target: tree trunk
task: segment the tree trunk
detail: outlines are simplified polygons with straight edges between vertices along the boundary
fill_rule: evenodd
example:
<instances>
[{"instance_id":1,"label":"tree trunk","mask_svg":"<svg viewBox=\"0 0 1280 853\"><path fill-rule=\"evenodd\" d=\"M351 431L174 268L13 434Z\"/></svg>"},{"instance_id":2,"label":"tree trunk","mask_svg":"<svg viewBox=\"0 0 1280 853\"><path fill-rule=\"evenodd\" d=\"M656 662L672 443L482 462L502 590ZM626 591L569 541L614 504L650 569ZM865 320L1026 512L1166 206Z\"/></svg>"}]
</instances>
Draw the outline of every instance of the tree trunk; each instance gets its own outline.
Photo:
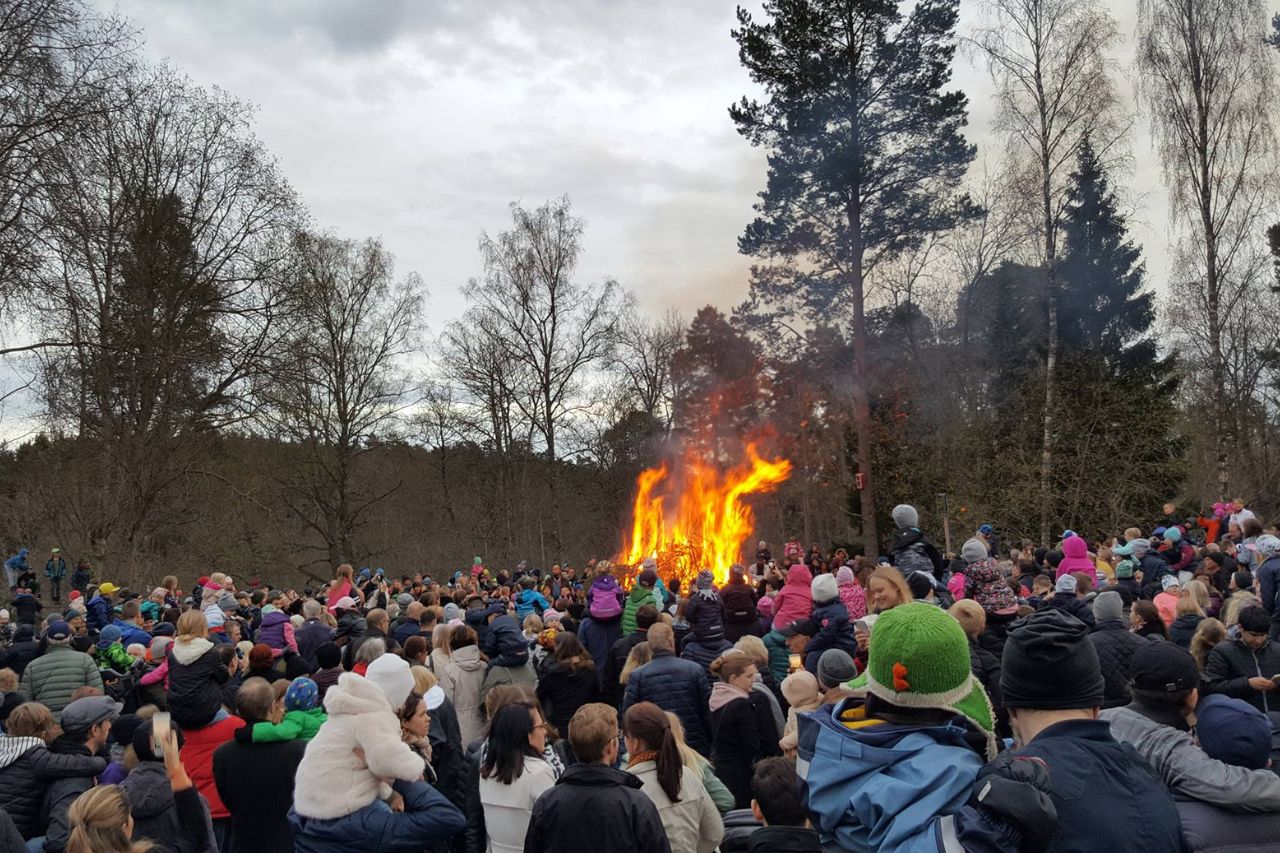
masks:
<instances>
[{"instance_id":1,"label":"tree trunk","mask_svg":"<svg viewBox=\"0 0 1280 853\"><path fill-rule=\"evenodd\" d=\"M1050 155L1050 143L1047 124L1042 117L1041 156L1041 189L1045 246L1047 329L1042 443L1039 491L1039 535L1041 544L1047 546L1050 540L1051 486L1056 373L1058 350L1058 303L1056 265L1056 237L1052 197Z\"/></svg>"},{"instance_id":2,"label":"tree trunk","mask_svg":"<svg viewBox=\"0 0 1280 853\"><path fill-rule=\"evenodd\" d=\"M879 553L874 492L876 484L872 474L871 460L872 452L871 422L866 364L867 337L864 307L863 275L861 265L860 219L852 224L855 235L856 259L852 265L851 279L854 314L854 360L855 374L853 386L854 419L857 441L857 468L864 476L864 488L860 490L860 511L862 518L862 539L865 555L874 560Z\"/></svg>"}]
</instances>

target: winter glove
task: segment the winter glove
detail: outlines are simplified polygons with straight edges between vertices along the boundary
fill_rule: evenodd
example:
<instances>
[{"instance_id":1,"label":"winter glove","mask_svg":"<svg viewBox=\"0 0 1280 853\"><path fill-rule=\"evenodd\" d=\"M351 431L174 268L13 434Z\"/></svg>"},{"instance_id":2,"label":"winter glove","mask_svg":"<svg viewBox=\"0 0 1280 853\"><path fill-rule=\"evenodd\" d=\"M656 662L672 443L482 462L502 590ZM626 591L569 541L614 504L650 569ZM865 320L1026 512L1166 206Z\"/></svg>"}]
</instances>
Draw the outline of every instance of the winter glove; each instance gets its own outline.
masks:
<instances>
[{"instance_id":1,"label":"winter glove","mask_svg":"<svg viewBox=\"0 0 1280 853\"><path fill-rule=\"evenodd\" d=\"M1023 836L1022 850L1031 853L1043 853L1057 833L1057 813L1051 797L1052 788L1048 766L1040 758L1016 756L1012 751L1005 751L981 770L975 782L971 803L994 814L999 819L1017 828Z\"/></svg>"}]
</instances>

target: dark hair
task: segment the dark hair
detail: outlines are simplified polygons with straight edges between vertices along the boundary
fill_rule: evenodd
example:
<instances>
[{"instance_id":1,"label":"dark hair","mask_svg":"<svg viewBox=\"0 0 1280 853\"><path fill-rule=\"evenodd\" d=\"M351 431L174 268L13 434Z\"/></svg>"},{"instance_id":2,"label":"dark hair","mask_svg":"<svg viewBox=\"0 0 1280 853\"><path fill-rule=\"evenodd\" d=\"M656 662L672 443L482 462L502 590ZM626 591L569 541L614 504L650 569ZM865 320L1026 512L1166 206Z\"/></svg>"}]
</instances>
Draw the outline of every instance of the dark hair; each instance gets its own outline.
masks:
<instances>
[{"instance_id":1,"label":"dark hair","mask_svg":"<svg viewBox=\"0 0 1280 853\"><path fill-rule=\"evenodd\" d=\"M1263 535L1263 530L1261 522L1255 517L1245 519L1241 527L1242 533L1247 538L1257 537Z\"/></svg>"},{"instance_id":2,"label":"dark hair","mask_svg":"<svg viewBox=\"0 0 1280 853\"><path fill-rule=\"evenodd\" d=\"M490 723L484 759L480 770L482 779L494 778L503 784L512 784L522 775L525 757L540 757L530 745L528 739L534 728L533 718L537 710L523 703L506 705L497 711Z\"/></svg>"},{"instance_id":3,"label":"dark hair","mask_svg":"<svg viewBox=\"0 0 1280 853\"><path fill-rule=\"evenodd\" d=\"M429 646L426 638L420 635L413 635L408 638L404 645L404 655L407 660L411 660L429 653Z\"/></svg>"},{"instance_id":4,"label":"dark hair","mask_svg":"<svg viewBox=\"0 0 1280 853\"><path fill-rule=\"evenodd\" d=\"M449 645L451 650L457 650L457 649L478 644L478 636L476 631L469 626L464 625L454 627L449 636Z\"/></svg>"},{"instance_id":5,"label":"dark hair","mask_svg":"<svg viewBox=\"0 0 1280 853\"><path fill-rule=\"evenodd\" d=\"M285 665L285 672L286 680L290 682L299 677L308 677L311 673L311 669L307 660L300 655L294 654L287 659Z\"/></svg>"},{"instance_id":6,"label":"dark hair","mask_svg":"<svg viewBox=\"0 0 1280 853\"><path fill-rule=\"evenodd\" d=\"M756 801L767 825L776 826L803 826L805 822L805 810L800 794L800 785L794 761L784 757L764 758L756 764L750 784L752 797Z\"/></svg>"},{"instance_id":7,"label":"dark hair","mask_svg":"<svg viewBox=\"0 0 1280 853\"><path fill-rule=\"evenodd\" d=\"M407 722L415 716L417 710L418 704L424 701L424 695L415 691L410 692L403 705L397 712L398 718L402 724Z\"/></svg>"},{"instance_id":8,"label":"dark hair","mask_svg":"<svg viewBox=\"0 0 1280 853\"><path fill-rule=\"evenodd\" d=\"M594 663L591 657L575 634L565 631L561 631L556 635L554 644L553 659L571 670L581 670L594 669Z\"/></svg>"},{"instance_id":9,"label":"dark hair","mask_svg":"<svg viewBox=\"0 0 1280 853\"><path fill-rule=\"evenodd\" d=\"M1168 631L1154 603L1147 600L1138 600L1133 603L1131 612L1141 620L1142 626L1139 632L1145 635L1156 634L1168 640Z\"/></svg>"},{"instance_id":10,"label":"dark hair","mask_svg":"<svg viewBox=\"0 0 1280 853\"><path fill-rule=\"evenodd\" d=\"M221 662L224 666L230 665L232 659L236 657L238 649L235 644L227 643L220 643L215 646Z\"/></svg>"},{"instance_id":11,"label":"dark hair","mask_svg":"<svg viewBox=\"0 0 1280 853\"><path fill-rule=\"evenodd\" d=\"M341 658L341 648L331 641L322 644L316 648L315 655L318 669L330 669L339 665Z\"/></svg>"},{"instance_id":12,"label":"dark hair","mask_svg":"<svg viewBox=\"0 0 1280 853\"><path fill-rule=\"evenodd\" d=\"M624 729L628 736L640 742L645 748L656 752L657 775L660 786L672 802L679 802L683 767L681 755L666 714L659 706L650 702L638 702L630 707L625 714Z\"/></svg>"},{"instance_id":13,"label":"dark hair","mask_svg":"<svg viewBox=\"0 0 1280 853\"><path fill-rule=\"evenodd\" d=\"M1270 615L1260 606L1255 604L1242 609L1238 616L1238 622L1242 631L1253 633L1268 633L1270 622Z\"/></svg>"},{"instance_id":14,"label":"dark hair","mask_svg":"<svg viewBox=\"0 0 1280 853\"><path fill-rule=\"evenodd\" d=\"M654 623L658 621L659 615L657 608L650 604L646 604L637 609L635 618L638 629L649 629Z\"/></svg>"}]
</instances>

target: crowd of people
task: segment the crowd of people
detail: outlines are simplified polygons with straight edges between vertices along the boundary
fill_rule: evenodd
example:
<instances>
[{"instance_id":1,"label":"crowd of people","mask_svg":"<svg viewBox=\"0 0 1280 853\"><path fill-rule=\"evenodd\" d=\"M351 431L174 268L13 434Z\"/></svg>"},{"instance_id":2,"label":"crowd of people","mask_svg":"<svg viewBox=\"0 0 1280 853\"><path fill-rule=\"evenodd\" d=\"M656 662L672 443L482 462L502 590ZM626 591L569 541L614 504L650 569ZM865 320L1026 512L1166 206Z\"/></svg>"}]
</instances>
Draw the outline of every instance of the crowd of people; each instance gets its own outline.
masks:
<instances>
[{"instance_id":1,"label":"crowd of people","mask_svg":"<svg viewBox=\"0 0 1280 853\"><path fill-rule=\"evenodd\" d=\"M25 548L5 561L11 605L0 613L0 850L81 853L323 851L730 853L734 851L1176 851L1280 849L1280 776L1271 767L1280 714L1280 538L1239 501L1191 516L1168 504L1157 523L1090 538L1069 530L1052 543L1003 545L995 527L982 524L954 555L935 547L911 505L895 507L893 543L875 559L788 541L778 555L762 540L749 564L730 567L722 584L709 569L690 579L664 576L660 564L489 568L481 557L446 579L340 566L329 583L302 589L245 583L220 572L136 591L97 579L85 560L71 574L56 547L44 567L45 597Z\"/></svg>"}]
</instances>

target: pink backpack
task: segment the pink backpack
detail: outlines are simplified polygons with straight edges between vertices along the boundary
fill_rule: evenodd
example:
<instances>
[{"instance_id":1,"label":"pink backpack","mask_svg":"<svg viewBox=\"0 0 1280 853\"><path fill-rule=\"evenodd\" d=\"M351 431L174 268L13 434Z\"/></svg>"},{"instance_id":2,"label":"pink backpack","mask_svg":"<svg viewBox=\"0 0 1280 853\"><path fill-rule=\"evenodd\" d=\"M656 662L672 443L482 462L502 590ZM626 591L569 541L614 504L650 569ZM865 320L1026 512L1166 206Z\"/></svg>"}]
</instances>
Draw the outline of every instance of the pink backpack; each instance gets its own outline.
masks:
<instances>
[{"instance_id":1,"label":"pink backpack","mask_svg":"<svg viewBox=\"0 0 1280 853\"><path fill-rule=\"evenodd\" d=\"M591 601L589 611L592 618L604 620L612 619L621 616L624 607L619 599L617 582L611 576L607 579L614 583L606 583L604 578L600 578L593 582L590 592Z\"/></svg>"}]
</instances>

